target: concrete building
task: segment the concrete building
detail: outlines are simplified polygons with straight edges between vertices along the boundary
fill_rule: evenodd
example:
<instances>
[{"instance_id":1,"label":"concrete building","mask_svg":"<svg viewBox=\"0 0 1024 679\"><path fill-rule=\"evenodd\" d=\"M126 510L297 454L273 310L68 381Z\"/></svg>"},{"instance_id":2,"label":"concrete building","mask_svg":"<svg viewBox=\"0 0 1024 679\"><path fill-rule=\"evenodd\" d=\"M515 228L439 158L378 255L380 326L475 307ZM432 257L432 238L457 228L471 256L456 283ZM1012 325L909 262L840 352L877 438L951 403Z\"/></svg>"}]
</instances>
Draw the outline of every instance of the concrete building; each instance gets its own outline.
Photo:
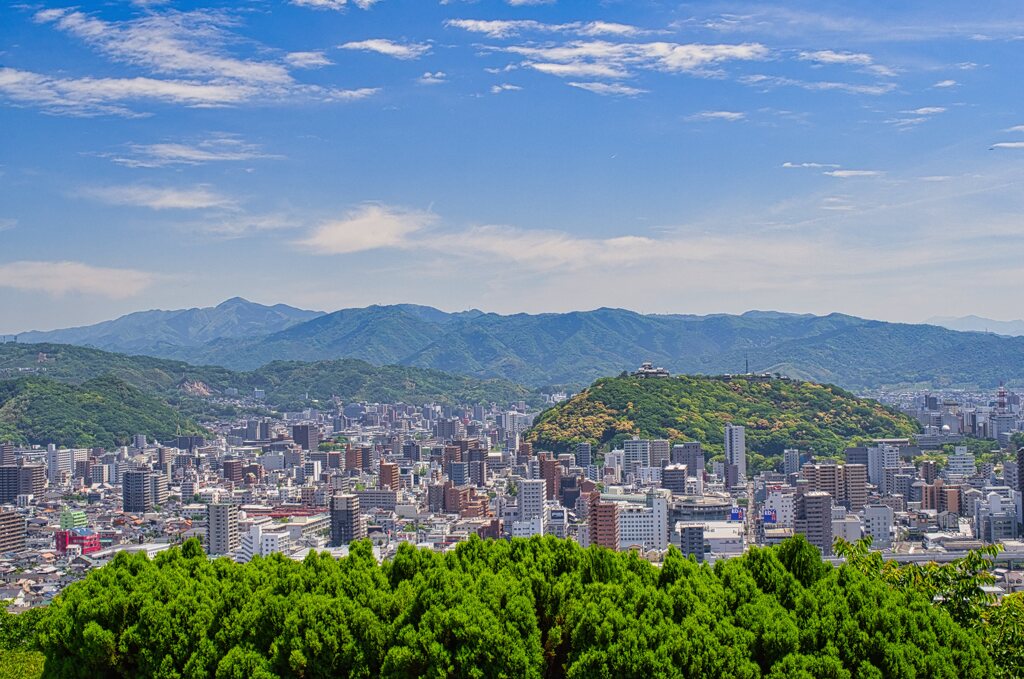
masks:
<instances>
[{"instance_id":1,"label":"concrete building","mask_svg":"<svg viewBox=\"0 0 1024 679\"><path fill-rule=\"evenodd\" d=\"M517 479L517 498L519 509L519 521L528 521L543 516L547 490L547 482L543 479Z\"/></svg>"},{"instance_id":2,"label":"concrete building","mask_svg":"<svg viewBox=\"0 0 1024 679\"><path fill-rule=\"evenodd\" d=\"M864 529L865 535L871 536L873 549L889 549L892 545L892 532L894 525L894 513L891 507L879 504L877 505L869 505L864 508Z\"/></svg>"},{"instance_id":3,"label":"concrete building","mask_svg":"<svg viewBox=\"0 0 1024 679\"><path fill-rule=\"evenodd\" d=\"M123 511L129 513L147 513L166 502L169 491L166 477L148 470L130 470L123 473L122 488Z\"/></svg>"},{"instance_id":4,"label":"concrete building","mask_svg":"<svg viewBox=\"0 0 1024 679\"><path fill-rule=\"evenodd\" d=\"M734 465L736 469L736 485L742 485L746 483L747 477L745 440L745 427L736 425L725 424L724 441L725 459L727 465Z\"/></svg>"},{"instance_id":5,"label":"concrete building","mask_svg":"<svg viewBox=\"0 0 1024 679\"><path fill-rule=\"evenodd\" d=\"M24 517L15 512L0 512L0 553L20 551L26 547L26 521Z\"/></svg>"},{"instance_id":6,"label":"concrete building","mask_svg":"<svg viewBox=\"0 0 1024 679\"><path fill-rule=\"evenodd\" d=\"M330 509L331 521L331 540L332 546L342 546L366 537L366 529L365 522L361 513L359 497L351 494L336 494L331 499Z\"/></svg>"},{"instance_id":7,"label":"concrete building","mask_svg":"<svg viewBox=\"0 0 1024 679\"><path fill-rule=\"evenodd\" d=\"M817 491L809 491L797 496L796 500L794 529L796 533L804 534L809 542L820 549L824 556L830 556L832 552L833 533L832 528L832 496L825 492Z\"/></svg>"},{"instance_id":8,"label":"concrete building","mask_svg":"<svg viewBox=\"0 0 1024 679\"><path fill-rule=\"evenodd\" d=\"M785 449L783 454L784 458L784 472L786 476L799 472L800 466L800 454L798 449Z\"/></svg>"},{"instance_id":9,"label":"concrete building","mask_svg":"<svg viewBox=\"0 0 1024 679\"><path fill-rule=\"evenodd\" d=\"M669 440L651 440L649 444L649 466L659 468L667 465L670 461L671 446Z\"/></svg>"},{"instance_id":10,"label":"concrete building","mask_svg":"<svg viewBox=\"0 0 1024 679\"><path fill-rule=\"evenodd\" d=\"M692 556L699 562L703 562L705 542L704 537L704 523L690 523L678 522L672 536L676 545L685 556Z\"/></svg>"},{"instance_id":11,"label":"concrete building","mask_svg":"<svg viewBox=\"0 0 1024 679\"><path fill-rule=\"evenodd\" d=\"M637 547L646 550L666 550L669 544L668 527L668 507L666 497L652 493L647 496L645 505L629 502L621 503L618 515L619 549L625 550Z\"/></svg>"},{"instance_id":12,"label":"concrete building","mask_svg":"<svg viewBox=\"0 0 1024 679\"><path fill-rule=\"evenodd\" d=\"M670 454L670 462L673 464L681 464L686 466L690 476L703 476L705 468L705 460L703 451L700 442L693 441L680 444L673 445Z\"/></svg>"},{"instance_id":13,"label":"concrete building","mask_svg":"<svg viewBox=\"0 0 1024 679\"><path fill-rule=\"evenodd\" d=\"M208 505L207 552L212 555L222 555L229 554L237 550L240 546L239 523L239 510L238 505L217 503Z\"/></svg>"},{"instance_id":14,"label":"concrete building","mask_svg":"<svg viewBox=\"0 0 1024 679\"><path fill-rule=\"evenodd\" d=\"M662 469L661 476L661 487L666 489L675 495L685 495L687 490L687 480L689 476L687 466L682 464L670 464Z\"/></svg>"}]
</instances>

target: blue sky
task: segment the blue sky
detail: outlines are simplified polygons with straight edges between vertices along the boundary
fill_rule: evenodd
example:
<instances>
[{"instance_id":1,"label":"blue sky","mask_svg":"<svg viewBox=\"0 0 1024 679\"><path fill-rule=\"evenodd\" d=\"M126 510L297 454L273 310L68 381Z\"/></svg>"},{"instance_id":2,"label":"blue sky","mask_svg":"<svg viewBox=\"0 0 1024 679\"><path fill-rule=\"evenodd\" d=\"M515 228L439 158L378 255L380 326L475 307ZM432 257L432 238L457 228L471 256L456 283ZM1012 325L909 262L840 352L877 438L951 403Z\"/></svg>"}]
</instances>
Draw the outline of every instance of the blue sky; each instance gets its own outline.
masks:
<instances>
[{"instance_id":1,"label":"blue sky","mask_svg":"<svg viewBox=\"0 0 1024 679\"><path fill-rule=\"evenodd\" d=\"M1024 251L1024 7L1018 2L829 3L530 2L523 0L310 0L201 3L143 1L3 5L0 23L0 333L89 323L142 308L203 306L234 296L328 310L377 303L415 302L450 309L539 312L617 306L648 312L709 313L764 308L915 321L942 314L1018 318Z\"/></svg>"}]
</instances>

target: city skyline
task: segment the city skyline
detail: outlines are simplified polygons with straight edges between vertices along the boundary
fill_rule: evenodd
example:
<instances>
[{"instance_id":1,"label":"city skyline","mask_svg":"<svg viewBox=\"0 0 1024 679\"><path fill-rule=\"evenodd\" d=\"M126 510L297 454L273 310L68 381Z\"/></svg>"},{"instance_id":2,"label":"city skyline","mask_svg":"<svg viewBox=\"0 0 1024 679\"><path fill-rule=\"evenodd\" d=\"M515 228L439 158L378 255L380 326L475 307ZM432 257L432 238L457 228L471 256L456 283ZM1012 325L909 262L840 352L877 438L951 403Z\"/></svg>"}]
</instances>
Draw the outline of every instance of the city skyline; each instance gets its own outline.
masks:
<instances>
[{"instance_id":1,"label":"city skyline","mask_svg":"<svg viewBox=\"0 0 1024 679\"><path fill-rule=\"evenodd\" d=\"M233 296L322 310L407 302L443 308L532 313L612 306L648 313L833 312L901 322L972 314L1010 320L1004 299L1022 284L1024 119L1014 77L1024 43L1024 10L1011 2L968 8L949 2L855 11L837 3L672 3L440 2L294 0L247 3L143 2L73 9L52 3L1 8L0 123L9 131L0 159L0 304L5 310L2 333L88 324L142 309L208 306Z\"/></svg>"}]
</instances>

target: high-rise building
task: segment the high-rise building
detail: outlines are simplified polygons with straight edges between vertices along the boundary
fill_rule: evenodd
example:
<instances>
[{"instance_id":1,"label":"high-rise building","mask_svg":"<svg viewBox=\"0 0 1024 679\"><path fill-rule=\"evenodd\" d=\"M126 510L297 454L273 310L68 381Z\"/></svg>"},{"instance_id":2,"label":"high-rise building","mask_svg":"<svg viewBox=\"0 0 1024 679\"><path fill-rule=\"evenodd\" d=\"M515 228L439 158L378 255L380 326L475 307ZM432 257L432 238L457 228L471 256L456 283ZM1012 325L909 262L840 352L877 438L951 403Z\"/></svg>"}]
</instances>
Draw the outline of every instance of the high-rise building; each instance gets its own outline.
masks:
<instances>
[{"instance_id":1,"label":"high-rise building","mask_svg":"<svg viewBox=\"0 0 1024 679\"><path fill-rule=\"evenodd\" d=\"M617 550L620 544L619 523L620 504L616 502L601 502L599 493L593 492L591 496L591 503L588 515L588 519L590 534L590 544L605 547L612 550Z\"/></svg>"},{"instance_id":2,"label":"high-rise building","mask_svg":"<svg viewBox=\"0 0 1024 679\"><path fill-rule=\"evenodd\" d=\"M13 442L4 442L0 444L0 466L13 465L15 464L15 446Z\"/></svg>"},{"instance_id":3,"label":"high-rise building","mask_svg":"<svg viewBox=\"0 0 1024 679\"><path fill-rule=\"evenodd\" d=\"M208 505L208 523L207 552L212 555L220 555L229 554L239 549L241 541L239 530L239 507L233 504L218 503Z\"/></svg>"},{"instance_id":4,"label":"high-rise building","mask_svg":"<svg viewBox=\"0 0 1024 679\"><path fill-rule=\"evenodd\" d=\"M666 466L670 461L670 454L671 448L669 440L651 440L649 447L650 466L660 468Z\"/></svg>"},{"instance_id":5,"label":"high-rise building","mask_svg":"<svg viewBox=\"0 0 1024 679\"><path fill-rule=\"evenodd\" d=\"M26 547L27 531L25 518L16 512L0 512L0 553L12 552L21 550Z\"/></svg>"},{"instance_id":6,"label":"high-rise building","mask_svg":"<svg viewBox=\"0 0 1024 679\"><path fill-rule=\"evenodd\" d=\"M593 461L592 452L592 447L590 443L582 442L576 444L576 464L584 468L591 465Z\"/></svg>"},{"instance_id":7,"label":"high-rise building","mask_svg":"<svg viewBox=\"0 0 1024 679\"><path fill-rule=\"evenodd\" d=\"M144 513L152 511L156 506L161 505L167 500L169 491L166 476L147 470L128 470L123 473L122 489L123 511L127 513Z\"/></svg>"},{"instance_id":8,"label":"high-rise building","mask_svg":"<svg viewBox=\"0 0 1024 679\"><path fill-rule=\"evenodd\" d=\"M544 505L547 495L547 483L545 479L517 479L517 498L519 510L519 520L526 521L543 516Z\"/></svg>"},{"instance_id":9,"label":"high-rise building","mask_svg":"<svg viewBox=\"0 0 1024 679\"><path fill-rule=\"evenodd\" d=\"M864 526L865 534L872 537L872 547L879 549L889 549L892 544L892 530L894 523L894 512L890 506L880 505L869 505L864 508Z\"/></svg>"},{"instance_id":10,"label":"high-rise building","mask_svg":"<svg viewBox=\"0 0 1024 679\"><path fill-rule=\"evenodd\" d=\"M661 487L667 489L675 495L685 495L686 491L686 482L689 475L686 465L678 464L670 464L662 469Z\"/></svg>"},{"instance_id":11,"label":"high-rise building","mask_svg":"<svg viewBox=\"0 0 1024 679\"><path fill-rule=\"evenodd\" d=\"M623 442L623 467L625 472L635 474L639 467L651 467L650 440L642 439L628 439Z\"/></svg>"},{"instance_id":12,"label":"high-rise building","mask_svg":"<svg viewBox=\"0 0 1024 679\"><path fill-rule=\"evenodd\" d=\"M705 460L701 443L696 441L693 441L680 444L673 445L670 454L670 463L685 465L689 476L694 477L702 477L705 469Z\"/></svg>"},{"instance_id":13,"label":"high-rise building","mask_svg":"<svg viewBox=\"0 0 1024 679\"><path fill-rule=\"evenodd\" d=\"M725 424L724 445L726 464L732 464L736 466L737 480L737 485L742 485L746 483L747 477L745 439L745 427L737 425Z\"/></svg>"},{"instance_id":14,"label":"high-rise building","mask_svg":"<svg viewBox=\"0 0 1024 679\"><path fill-rule=\"evenodd\" d=\"M311 451L317 450L319 445L319 429L314 425L306 424L296 425L292 427L292 437L296 444L300 445L304 450Z\"/></svg>"},{"instance_id":15,"label":"high-rise building","mask_svg":"<svg viewBox=\"0 0 1024 679\"><path fill-rule=\"evenodd\" d=\"M867 470L869 482L877 486L882 494L888 494L885 484L885 470L898 467L900 459L899 449L895 446L884 444L868 448L867 455Z\"/></svg>"},{"instance_id":16,"label":"high-rise building","mask_svg":"<svg viewBox=\"0 0 1024 679\"><path fill-rule=\"evenodd\" d=\"M51 485L59 485L64 479L73 477L74 467L74 453L71 449L54 447L47 451L47 472L48 480Z\"/></svg>"},{"instance_id":17,"label":"high-rise building","mask_svg":"<svg viewBox=\"0 0 1024 679\"><path fill-rule=\"evenodd\" d=\"M704 523L680 523L676 525L679 543L679 548L685 556L693 556L699 562L703 562L704 558Z\"/></svg>"},{"instance_id":18,"label":"high-rise building","mask_svg":"<svg viewBox=\"0 0 1024 679\"><path fill-rule=\"evenodd\" d=\"M560 479L562 475L562 467L557 460L553 458L550 454L546 453L539 458L540 474L546 485L546 496L548 500L557 499L560 488Z\"/></svg>"},{"instance_id":19,"label":"high-rise building","mask_svg":"<svg viewBox=\"0 0 1024 679\"><path fill-rule=\"evenodd\" d=\"M240 459L224 459L221 464L221 472L224 479L237 484L242 482L243 478L242 470L244 466L244 462Z\"/></svg>"},{"instance_id":20,"label":"high-rise building","mask_svg":"<svg viewBox=\"0 0 1024 679\"><path fill-rule=\"evenodd\" d=\"M399 490L400 486L400 477L398 464L381 461L379 471L379 487L382 489Z\"/></svg>"},{"instance_id":21,"label":"high-rise building","mask_svg":"<svg viewBox=\"0 0 1024 679\"><path fill-rule=\"evenodd\" d=\"M800 466L800 454L798 449L784 449L784 472L786 476L799 472Z\"/></svg>"},{"instance_id":22,"label":"high-rise building","mask_svg":"<svg viewBox=\"0 0 1024 679\"><path fill-rule=\"evenodd\" d=\"M830 556L832 552L833 533L832 522L832 496L825 492L817 491L810 491L797 496L796 503L795 532L804 534L809 542L820 550L824 556Z\"/></svg>"},{"instance_id":23,"label":"high-rise building","mask_svg":"<svg viewBox=\"0 0 1024 679\"><path fill-rule=\"evenodd\" d=\"M366 526L360 511L360 502L358 496L351 494L336 494L331 499L330 509L331 523L331 541L333 546L342 546L366 537Z\"/></svg>"},{"instance_id":24,"label":"high-rise building","mask_svg":"<svg viewBox=\"0 0 1024 679\"><path fill-rule=\"evenodd\" d=\"M807 481L809 490L827 492L832 496L836 503L856 512L863 508L867 498L867 472L864 465L856 464L849 464L841 465L833 463L823 464L805 464L801 471L801 476Z\"/></svg>"}]
</instances>

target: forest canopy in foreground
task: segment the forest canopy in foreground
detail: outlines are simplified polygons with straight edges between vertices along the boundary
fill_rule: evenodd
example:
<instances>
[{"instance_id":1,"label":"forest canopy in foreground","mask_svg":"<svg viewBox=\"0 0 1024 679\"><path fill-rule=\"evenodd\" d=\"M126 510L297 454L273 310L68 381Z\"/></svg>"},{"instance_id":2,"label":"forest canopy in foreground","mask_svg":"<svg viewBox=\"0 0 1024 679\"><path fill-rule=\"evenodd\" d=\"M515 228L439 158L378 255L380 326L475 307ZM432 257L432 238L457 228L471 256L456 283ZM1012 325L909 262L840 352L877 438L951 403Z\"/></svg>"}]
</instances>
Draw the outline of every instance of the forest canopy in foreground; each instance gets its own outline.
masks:
<instances>
[{"instance_id":1,"label":"forest canopy in foreground","mask_svg":"<svg viewBox=\"0 0 1024 679\"><path fill-rule=\"evenodd\" d=\"M528 540L484 541L474 538L444 555L403 545L395 558L378 565L367 542L354 543L349 557L339 560L314 552L301 563L277 555L242 565L222 558L211 562L194 539L149 561L144 555L119 554L112 563L67 588L41 617L36 642L46 656L45 677L113 676L250 678L291 677L837 677L992 677L1001 675L980 631L962 625L918 589L894 587L889 580L870 574L871 565L862 557L849 566L831 568L802 537L706 567L672 549L660 569L631 554L581 547L571 541L537 537Z\"/></svg>"}]
</instances>

